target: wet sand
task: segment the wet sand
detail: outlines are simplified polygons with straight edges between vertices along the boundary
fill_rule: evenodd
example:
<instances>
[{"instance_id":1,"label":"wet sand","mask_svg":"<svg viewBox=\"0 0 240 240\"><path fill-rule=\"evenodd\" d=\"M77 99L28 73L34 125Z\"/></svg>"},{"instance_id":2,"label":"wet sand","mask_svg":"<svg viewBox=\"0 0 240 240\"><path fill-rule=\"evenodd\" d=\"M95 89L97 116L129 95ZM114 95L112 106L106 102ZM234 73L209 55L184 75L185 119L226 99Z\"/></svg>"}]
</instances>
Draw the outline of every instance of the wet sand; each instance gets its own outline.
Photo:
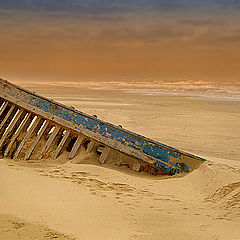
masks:
<instances>
[{"instance_id":1,"label":"wet sand","mask_svg":"<svg viewBox=\"0 0 240 240\"><path fill-rule=\"evenodd\" d=\"M149 176L145 174L138 174L124 168L113 168L109 166L100 166L89 161L82 164L76 164L62 160L61 164L53 161L30 161L26 162L1 159L0 164L0 239L13 239L14 234L20 236L9 219L16 218L22 223L35 227L32 233L20 225L20 230L26 233L15 239L28 239L27 233L34 235L39 232L46 232L50 231L64 235L51 236L47 239L81 239L135 239L139 240L152 239L185 239L204 239L227 240L240 239L240 131L240 101L224 101L193 99L188 97L143 95L117 90L99 90L80 87L57 87L29 85L24 87L71 106L89 114L96 114L99 118L113 123L161 142L191 153L206 157L208 161L202 164L200 168L187 176L170 178Z\"/></svg>"}]
</instances>

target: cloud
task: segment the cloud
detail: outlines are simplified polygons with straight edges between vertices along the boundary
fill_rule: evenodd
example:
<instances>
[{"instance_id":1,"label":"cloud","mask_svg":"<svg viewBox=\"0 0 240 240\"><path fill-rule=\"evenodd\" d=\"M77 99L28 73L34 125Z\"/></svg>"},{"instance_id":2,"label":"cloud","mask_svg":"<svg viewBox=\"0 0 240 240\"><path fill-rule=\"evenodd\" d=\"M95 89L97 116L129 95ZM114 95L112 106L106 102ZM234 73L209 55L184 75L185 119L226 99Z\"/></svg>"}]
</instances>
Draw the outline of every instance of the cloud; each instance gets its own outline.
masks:
<instances>
[{"instance_id":1,"label":"cloud","mask_svg":"<svg viewBox=\"0 0 240 240\"><path fill-rule=\"evenodd\" d=\"M225 8L226 7L231 8L231 7L235 8L236 7L240 7L240 0L215 0L215 3L219 5L220 5L220 6Z\"/></svg>"},{"instance_id":2,"label":"cloud","mask_svg":"<svg viewBox=\"0 0 240 240\"><path fill-rule=\"evenodd\" d=\"M140 28L136 28L133 26L115 28L103 29L98 32L94 37L94 41L101 42L108 42L112 44L128 44L126 45L132 44L136 44L136 43L145 45L146 44L158 44L164 41L168 41L176 39L180 39L188 37L194 33L189 29L179 28L179 25L168 24L164 25L158 25L147 25Z\"/></svg>"},{"instance_id":3,"label":"cloud","mask_svg":"<svg viewBox=\"0 0 240 240\"><path fill-rule=\"evenodd\" d=\"M187 6L184 1L174 0L154 0L150 1L151 3L151 8L152 6L155 10L157 8L158 10L167 11L171 11L182 10L186 9ZM147 2L146 3L147 5Z\"/></svg>"},{"instance_id":4,"label":"cloud","mask_svg":"<svg viewBox=\"0 0 240 240\"><path fill-rule=\"evenodd\" d=\"M146 14L154 12L163 13L179 12L189 14L198 11L205 13L206 10L215 10L219 9L225 10L229 8L236 8L240 7L240 0L169 0L0 0L0 9L5 11L10 10L18 11L39 12L48 14L59 13L66 13L77 16L77 17L88 16L111 15L116 14L133 13L137 12L141 13L145 11Z\"/></svg>"},{"instance_id":5,"label":"cloud","mask_svg":"<svg viewBox=\"0 0 240 240\"><path fill-rule=\"evenodd\" d=\"M6 0L0 0L0 9L5 10L17 10L35 12L44 12L48 13L53 12L63 12L80 13L85 14L90 13L94 14L109 13L120 12L128 10L127 5L117 4L107 0L99 1L101 0Z\"/></svg>"},{"instance_id":6,"label":"cloud","mask_svg":"<svg viewBox=\"0 0 240 240\"><path fill-rule=\"evenodd\" d=\"M180 20L179 23L185 25L193 26L194 27L209 26L218 26L222 24L221 21L217 20L219 21L207 19L202 20L196 19L183 19L185 20Z\"/></svg>"},{"instance_id":7,"label":"cloud","mask_svg":"<svg viewBox=\"0 0 240 240\"><path fill-rule=\"evenodd\" d=\"M237 18L235 14L235 20L227 22L225 16L223 15L217 17L209 14L212 6L224 6L220 4L234 4L239 5L240 0L144 0L0 0L0 27L1 33L12 37L13 41L25 39L32 41L48 39L71 39L80 43L85 42L108 42L112 44L120 42L126 44L130 43L151 44L157 44L163 41L177 40L202 39L210 39L214 35L216 40L228 41L238 41L238 36L236 29L232 30L229 34L221 35L220 32L227 32L228 28L237 23ZM12 15L17 17L7 17L7 9L13 11ZM18 19L18 14L13 15L18 10L24 12ZM209 12L202 12L202 7L210 9ZM42 12L53 18L44 17L45 15L37 14ZM200 14L194 14L194 9L200 10ZM75 17L72 19L64 19L69 15ZM168 14L172 12L178 12L175 15ZM25 11L32 12L26 15ZM154 11L153 18L150 14Z\"/></svg>"},{"instance_id":8,"label":"cloud","mask_svg":"<svg viewBox=\"0 0 240 240\"><path fill-rule=\"evenodd\" d=\"M184 9L186 6L191 4L186 4L186 0L0 0L0 9L7 10L21 10L35 12L60 12L83 13L89 13L96 14L103 13L126 12L133 11L137 9L140 10L144 8L161 11L175 11L180 9Z\"/></svg>"}]
</instances>

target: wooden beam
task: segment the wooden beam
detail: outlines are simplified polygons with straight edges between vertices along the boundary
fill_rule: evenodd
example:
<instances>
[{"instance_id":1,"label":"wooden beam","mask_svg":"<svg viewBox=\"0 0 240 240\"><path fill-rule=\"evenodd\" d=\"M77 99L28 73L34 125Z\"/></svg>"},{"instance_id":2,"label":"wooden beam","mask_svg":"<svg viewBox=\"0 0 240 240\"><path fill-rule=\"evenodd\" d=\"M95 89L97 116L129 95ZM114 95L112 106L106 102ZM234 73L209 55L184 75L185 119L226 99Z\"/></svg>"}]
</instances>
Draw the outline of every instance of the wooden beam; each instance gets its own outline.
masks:
<instances>
[{"instance_id":1,"label":"wooden beam","mask_svg":"<svg viewBox=\"0 0 240 240\"><path fill-rule=\"evenodd\" d=\"M24 145L31 136L34 131L36 128L38 124L41 119L41 118L42 117L38 116L31 126L29 130L26 134L24 138L21 142L17 150L14 155L14 159L16 159L20 153Z\"/></svg>"},{"instance_id":2,"label":"wooden beam","mask_svg":"<svg viewBox=\"0 0 240 240\"><path fill-rule=\"evenodd\" d=\"M71 151L68 158L71 159L73 159L75 156L78 150L84 139L84 137L80 135L79 135L76 141L73 146L72 150Z\"/></svg>"},{"instance_id":3,"label":"wooden beam","mask_svg":"<svg viewBox=\"0 0 240 240\"><path fill-rule=\"evenodd\" d=\"M9 102L7 101L6 101L1 105L0 112L0 117L2 115L7 106Z\"/></svg>"},{"instance_id":4,"label":"wooden beam","mask_svg":"<svg viewBox=\"0 0 240 240\"><path fill-rule=\"evenodd\" d=\"M0 130L3 128L6 122L10 116L13 111L15 107L15 105L12 105L8 112L4 118L0 125Z\"/></svg>"},{"instance_id":5,"label":"wooden beam","mask_svg":"<svg viewBox=\"0 0 240 240\"><path fill-rule=\"evenodd\" d=\"M46 153L53 142L59 131L61 127L58 125L56 125L55 128L51 134L42 150L40 155L39 158L40 159L42 159L43 155Z\"/></svg>"},{"instance_id":6,"label":"wooden beam","mask_svg":"<svg viewBox=\"0 0 240 240\"><path fill-rule=\"evenodd\" d=\"M64 135L62 139L55 152L54 158L56 159L59 155L65 143L69 136L71 131L69 129Z\"/></svg>"},{"instance_id":7,"label":"wooden beam","mask_svg":"<svg viewBox=\"0 0 240 240\"><path fill-rule=\"evenodd\" d=\"M40 131L37 136L35 140L27 152L25 156L24 160L28 160L30 157L33 151L40 140L45 131L49 124L49 120L46 120L44 124L40 130Z\"/></svg>"},{"instance_id":8,"label":"wooden beam","mask_svg":"<svg viewBox=\"0 0 240 240\"><path fill-rule=\"evenodd\" d=\"M8 127L5 131L0 141L0 149L1 149L9 133L11 133L11 132L16 125L21 116L24 111L23 109L20 109L12 121Z\"/></svg>"},{"instance_id":9,"label":"wooden beam","mask_svg":"<svg viewBox=\"0 0 240 240\"><path fill-rule=\"evenodd\" d=\"M89 153L91 153L93 150L95 146L95 142L93 140L88 144L86 152L87 151Z\"/></svg>"},{"instance_id":10,"label":"wooden beam","mask_svg":"<svg viewBox=\"0 0 240 240\"><path fill-rule=\"evenodd\" d=\"M105 163L110 152L110 148L109 147L105 147L99 158L99 162L100 164L104 164Z\"/></svg>"},{"instance_id":11,"label":"wooden beam","mask_svg":"<svg viewBox=\"0 0 240 240\"><path fill-rule=\"evenodd\" d=\"M15 141L22 131L26 126L31 115L32 115L31 113L27 113L25 117L16 131L12 137L11 140L4 153L4 156L7 157L9 152L11 149Z\"/></svg>"}]
</instances>

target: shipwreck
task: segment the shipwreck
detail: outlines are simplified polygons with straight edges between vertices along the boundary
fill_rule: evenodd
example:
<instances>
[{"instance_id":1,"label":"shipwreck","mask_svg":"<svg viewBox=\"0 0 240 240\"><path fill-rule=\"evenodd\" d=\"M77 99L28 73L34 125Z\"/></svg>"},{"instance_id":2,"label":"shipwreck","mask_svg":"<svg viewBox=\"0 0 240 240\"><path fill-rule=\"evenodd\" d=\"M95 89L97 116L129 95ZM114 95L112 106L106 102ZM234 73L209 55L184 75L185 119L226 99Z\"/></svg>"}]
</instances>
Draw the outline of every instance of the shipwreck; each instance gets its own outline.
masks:
<instances>
[{"instance_id":1,"label":"shipwreck","mask_svg":"<svg viewBox=\"0 0 240 240\"><path fill-rule=\"evenodd\" d=\"M127 130L123 128L101 120L95 116L91 116L73 108L43 97L24 89L5 80L0 79L0 154L5 157L16 159L28 160L32 158L36 159L49 158L57 159L63 152L67 153L68 159L73 159L79 154L81 145L89 153L95 151L98 155L98 163L103 164L108 163L120 166L124 165L138 172L143 171L154 175L165 174L172 175L182 173L188 173L192 171L206 160L196 156L158 142Z\"/></svg>"}]
</instances>

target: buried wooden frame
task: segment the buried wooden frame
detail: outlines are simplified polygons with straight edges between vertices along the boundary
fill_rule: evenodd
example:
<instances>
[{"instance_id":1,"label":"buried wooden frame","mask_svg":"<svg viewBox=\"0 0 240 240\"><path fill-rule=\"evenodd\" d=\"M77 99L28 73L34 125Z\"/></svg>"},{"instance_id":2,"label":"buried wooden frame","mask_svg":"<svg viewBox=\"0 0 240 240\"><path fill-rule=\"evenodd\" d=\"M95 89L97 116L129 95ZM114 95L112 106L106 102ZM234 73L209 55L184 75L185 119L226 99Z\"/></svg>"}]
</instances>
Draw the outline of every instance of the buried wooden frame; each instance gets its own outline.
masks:
<instances>
[{"instance_id":1,"label":"buried wooden frame","mask_svg":"<svg viewBox=\"0 0 240 240\"><path fill-rule=\"evenodd\" d=\"M169 174L180 173L184 171L189 172L189 167L193 167L197 164L191 164L191 160L198 164L206 160L196 156L165 145L109 123L103 121L61 104L37 95L21 88L4 80L0 79L0 96L1 104L0 109L1 125L4 129L6 124L13 115L16 106L23 109L28 112L26 116L30 119L29 115L33 116L37 116L38 121L40 122L39 118L50 121L55 127L53 131L48 137L39 157L42 158L49 149L51 145L57 143L57 147L54 152L54 158L57 158L63 149L64 144L66 143L71 135L75 135L77 139L71 148L68 158L71 159L77 155L81 144L87 139L91 139L87 146L86 151L90 153L95 149L99 150L98 146L95 147L95 143L105 146L99 157L99 163L105 163L110 152L111 148L123 154L137 159L145 164L149 165L153 168L159 169ZM30 157L34 149L44 133L44 129L36 134L38 123L33 123L25 132L25 124L28 125L28 121L24 119L17 130L10 137L10 141L4 152L4 156L8 155L16 141L14 153L14 158L18 158L23 146L32 135L33 131L36 138L28 151L25 155L25 160ZM139 170L139 164L135 164L132 169ZM4 142L8 133L5 133L3 141ZM189 166L186 165L186 159L188 160ZM62 129L68 131L63 134ZM185 164L183 170L181 162ZM25 121L24 126L21 124Z\"/></svg>"}]
</instances>

